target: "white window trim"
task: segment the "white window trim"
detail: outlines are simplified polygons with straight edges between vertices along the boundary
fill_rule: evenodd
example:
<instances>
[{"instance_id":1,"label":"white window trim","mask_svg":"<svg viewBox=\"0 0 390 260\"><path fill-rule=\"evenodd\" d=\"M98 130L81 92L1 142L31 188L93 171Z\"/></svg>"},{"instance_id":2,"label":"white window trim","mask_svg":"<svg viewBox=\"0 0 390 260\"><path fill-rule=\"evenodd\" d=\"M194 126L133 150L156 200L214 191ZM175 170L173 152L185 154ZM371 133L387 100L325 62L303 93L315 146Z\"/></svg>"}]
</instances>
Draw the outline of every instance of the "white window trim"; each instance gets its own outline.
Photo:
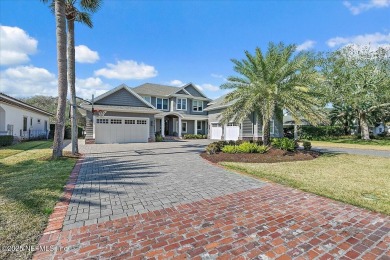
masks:
<instances>
[{"instance_id":1,"label":"white window trim","mask_svg":"<svg viewBox=\"0 0 390 260\"><path fill-rule=\"evenodd\" d=\"M181 98L177 97L176 100L176 110L184 110L184 111L187 110L188 106L187 98ZM187 100L185 101L186 103L186 108L184 109L183 108L179 109L178 106L179 103L178 102L179 98L181 100ZM181 107L183 107L183 103L181 101Z\"/></svg>"},{"instance_id":2,"label":"white window trim","mask_svg":"<svg viewBox=\"0 0 390 260\"><path fill-rule=\"evenodd\" d=\"M273 119L271 119L270 122L270 128L272 125L272 132L270 129L270 134L274 134L275 130L275 123Z\"/></svg>"},{"instance_id":3,"label":"white window trim","mask_svg":"<svg viewBox=\"0 0 390 260\"><path fill-rule=\"evenodd\" d=\"M197 121L197 124L200 123L201 128L198 128L198 124L197 127L198 132L199 130L203 130L203 126L202 121Z\"/></svg>"},{"instance_id":4,"label":"white window trim","mask_svg":"<svg viewBox=\"0 0 390 260\"><path fill-rule=\"evenodd\" d=\"M156 97L155 105L156 109L162 110L165 111L169 111L169 99L167 98L160 98ZM160 99L162 100L162 107L161 109L157 108L157 100ZM163 106L163 100L167 100L167 109L164 109Z\"/></svg>"},{"instance_id":5,"label":"white window trim","mask_svg":"<svg viewBox=\"0 0 390 260\"><path fill-rule=\"evenodd\" d=\"M193 100L192 103L192 111L195 112L203 112L204 106L204 102L201 100ZM194 109L194 102L201 102L202 106L201 104L202 110L201 111L195 110ZM196 107L198 107L197 105Z\"/></svg>"},{"instance_id":6,"label":"white window trim","mask_svg":"<svg viewBox=\"0 0 390 260\"><path fill-rule=\"evenodd\" d=\"M187 133L188 127L187 129L188 125L187 122L182 122L181 131L183 133ZM184 132L183 127L184 123L186 125L185 130Z\"/></svg>"}]
</instances>

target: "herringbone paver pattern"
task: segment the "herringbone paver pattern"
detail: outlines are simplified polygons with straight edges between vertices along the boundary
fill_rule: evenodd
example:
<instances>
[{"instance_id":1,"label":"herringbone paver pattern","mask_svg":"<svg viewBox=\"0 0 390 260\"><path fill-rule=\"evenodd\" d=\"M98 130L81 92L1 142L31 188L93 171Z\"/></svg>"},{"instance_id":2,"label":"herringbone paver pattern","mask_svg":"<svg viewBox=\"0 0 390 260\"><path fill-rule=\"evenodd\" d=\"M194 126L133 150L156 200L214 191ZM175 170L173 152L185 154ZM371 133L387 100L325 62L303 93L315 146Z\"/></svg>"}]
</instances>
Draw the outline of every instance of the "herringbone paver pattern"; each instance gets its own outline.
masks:
<instances>
[{"instance_id":1,"label":"herringbone paver pattern","mask_svg":"<svg viewBox=\"0 0 390 260\"><path fill-rule=\"evenodd\" d=\"M37 252L35 259L195 259L389 259L390 229L390 218L386 216L310 194L274 184L268 184L263 187L155 211L103 223L81 227L59 233L44 235L39 245L55 248L55 252Z\"/></svg>"}]
</instances>

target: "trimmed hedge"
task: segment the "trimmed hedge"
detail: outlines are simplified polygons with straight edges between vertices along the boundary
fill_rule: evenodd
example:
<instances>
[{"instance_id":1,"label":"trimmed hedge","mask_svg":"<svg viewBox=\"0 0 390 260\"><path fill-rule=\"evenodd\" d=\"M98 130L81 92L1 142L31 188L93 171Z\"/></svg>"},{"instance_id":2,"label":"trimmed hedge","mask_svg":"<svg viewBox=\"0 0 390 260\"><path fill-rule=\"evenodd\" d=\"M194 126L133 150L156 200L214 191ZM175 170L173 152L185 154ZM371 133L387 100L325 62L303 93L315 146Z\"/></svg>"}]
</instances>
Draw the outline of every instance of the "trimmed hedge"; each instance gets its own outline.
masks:
<instances>
[{"instance_id":1,"label":"trimmed hedge","mask_svg":"<svg viewBox=\"0 0 390 260\"><path fill-rule=\"evenodd\" d=\"M8 146L12 145L13 141L13 138L15 138L11 135L3 135L5 136L0 136L0 147L4 146Z\"/></svg>"},{"instance_id":2,"label":"trimmed hedge","mask_svg":"<svg viewBox=\"0 0 390 260\"><path fill-rule=\"evenodd\" d=\"M236 140L238 141L220 141L214 142L210 144L206 147L206 152L209 154L214 154L219 152L230 153L264 153L267 151L267 147L263 146L263 142L261 141L251 142L240 140Z\"/></svg>"},{"instance_id":3,"label":"trimmed hedge","mask_svg":"<svg viewBox=\"0 0 390 260\"><path fill-rule=\"evenodd\" d=\"M183 137L185 139L207 139L207 135L197 134L198 135L192 134L184 134Z\"/></svg>"},{"instance_id":4,"label":"trimmed hedge","mask_svg":"<svg viewBox=\"0 0 390 260\"><path fill-rule=\"evenodd\" d=\"M300 130L300 139L311 140L322 140L337 137L343 136L344 134L344 130L342 127L338 126L320 126L316 127L312 126L302 126Z\"/></svg>"},{"instance_id":5,"label":"trimmed hedge","mask_svg":"<svg viewBox=\"0 0 390 260\"><path fill-rule=\"evenodd\" d=\"M288 151L294 151L296 148L296 144L294 140L289 139L285 137L283 138L273 138L271 141L272 146L273 146L280 149Z\"/></svg>"}]
</instances>

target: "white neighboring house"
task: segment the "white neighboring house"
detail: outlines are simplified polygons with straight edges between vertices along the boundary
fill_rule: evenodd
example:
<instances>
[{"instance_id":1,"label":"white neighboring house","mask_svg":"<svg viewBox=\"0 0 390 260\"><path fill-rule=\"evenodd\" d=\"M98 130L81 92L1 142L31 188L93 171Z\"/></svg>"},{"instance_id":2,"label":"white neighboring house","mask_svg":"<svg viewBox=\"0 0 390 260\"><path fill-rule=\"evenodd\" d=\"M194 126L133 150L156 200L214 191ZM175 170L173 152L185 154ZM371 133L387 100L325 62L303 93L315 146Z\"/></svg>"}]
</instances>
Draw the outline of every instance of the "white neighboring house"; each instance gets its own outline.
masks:
<instances>
[{"instance_id":1,"label":"white neighboring house","mask_svg":"<svg viewBox=\"0 0 390 260\"><path fill-rule=\"evenodd\" d=\"M16 139L26 139L43 138L47 138L50 130L49 125L49 117L53 116L53 114L9 96L3 93L0 93L0 135L12 135Z\"/></svg>"}]
</instances>

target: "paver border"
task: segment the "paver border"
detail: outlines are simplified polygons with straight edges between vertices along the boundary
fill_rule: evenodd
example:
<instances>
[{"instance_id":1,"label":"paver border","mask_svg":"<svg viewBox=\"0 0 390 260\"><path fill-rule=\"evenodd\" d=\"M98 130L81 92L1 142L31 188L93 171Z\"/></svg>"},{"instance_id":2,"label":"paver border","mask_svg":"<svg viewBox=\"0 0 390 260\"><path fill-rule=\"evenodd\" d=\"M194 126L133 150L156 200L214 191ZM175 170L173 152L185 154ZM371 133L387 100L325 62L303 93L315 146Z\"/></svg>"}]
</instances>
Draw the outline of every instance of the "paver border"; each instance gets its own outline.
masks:
<instances>
[{"instance_id":1,"label":"paver border","mask_svg":"<svg viewBox=\"0 0 390 260\"><path fill-rule=\"evenodd\" d=\"M60 232L62 231L64 219L65 219L69 204L70 204L71 198L76 185L77 180L82 164L84 161L84 156L82 153L77 160L74 166L67 182L64 188L64 192L57 202L51 215L49 216L48 223L45 229L42 234L42 236L38 244L41 244L41 240L44 235Z\"/></svg>"}]
</instances>

